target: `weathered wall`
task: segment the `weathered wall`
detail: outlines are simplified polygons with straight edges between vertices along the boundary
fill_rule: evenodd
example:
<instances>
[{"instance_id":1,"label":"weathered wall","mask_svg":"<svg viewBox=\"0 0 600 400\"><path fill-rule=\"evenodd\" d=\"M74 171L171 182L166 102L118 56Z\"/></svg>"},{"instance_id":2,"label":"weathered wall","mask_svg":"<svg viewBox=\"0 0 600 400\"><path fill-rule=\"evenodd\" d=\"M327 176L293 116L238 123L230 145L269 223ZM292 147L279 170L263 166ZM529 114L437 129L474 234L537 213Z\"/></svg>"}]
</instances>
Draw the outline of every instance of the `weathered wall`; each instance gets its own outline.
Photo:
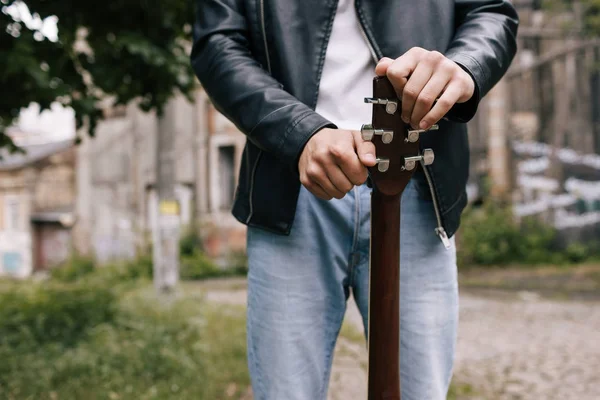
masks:
<instances>
[{"instance_id":1,"label":"weathered wall","mask_svg":"<svg viewBox=\"0 0 600 400\"><path fill-rule=\"evenodd\" d=\"M159 125L156 115L141 112L135 105L130 105L124 114L107 119L100 124L95 139L86 138L78 150L78 187L77 210L78 220L75 230L75 244L82 253L93 253L102 262L131 257L150 240L152 228L152 202L155 185L157 150L156 138ZM223 190L225 179L232 179L235 186L245 138L234 126L214 110L203 91L198 90L195 104L188 103L182 96L174 98L167 106L161 126L173 130L177 157L175 163L176 193L180 203L182 226L200 226L208 241L219 245L210 245L211 253L216 256L231 251L230 241L235 249L243 248L245 243L240 243L239 237L245 237L245 228L231 217L229 192ZM234 156L230 160L230 147Z\"/></svg>"},{"instance_id":2,"label":"weathered wall","mask_svg":"<svg viewBox=\"0 0 600 400\"><path fill-rule=\"evenodd\" d=\"M6 275L16 277L25 277L31 274L33 269L32 260L32 244L31 229L29 221L31 197L26 188L22 185L23 181L19 179L23 174L18 173L10 177L0 173L0 275Z\"/></svg>"}]
</instances>

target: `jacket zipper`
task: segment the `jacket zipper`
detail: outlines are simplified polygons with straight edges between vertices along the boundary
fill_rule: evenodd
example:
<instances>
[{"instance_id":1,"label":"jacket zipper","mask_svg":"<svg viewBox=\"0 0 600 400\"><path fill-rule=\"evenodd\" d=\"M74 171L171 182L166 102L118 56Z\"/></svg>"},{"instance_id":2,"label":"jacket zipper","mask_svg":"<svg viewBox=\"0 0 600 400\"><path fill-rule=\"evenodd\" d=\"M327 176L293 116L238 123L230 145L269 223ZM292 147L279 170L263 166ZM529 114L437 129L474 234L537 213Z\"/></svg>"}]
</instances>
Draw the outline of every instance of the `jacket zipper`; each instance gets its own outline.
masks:
<instances>
[{"instance_id":1,"label":"jacket zipper","mask_svg":"<svg viewBox=\"0 0 600 400\"><path fill-rule=\"evenodd\" d=\"M262 151L260 151L255 161L252 169L250 181L249 200L249 207L250 209L249 214L246 220L246 224L249 224L254 212L253 201L253 194L255 181L255 177L258 164L262 155ZM264 0L260 0L260 13L262 33L268 72L271 74L271 67L270 58L266 33L265 14Z\"/></svg>"},{"instance_id":2,"label":"jacket zipper","mask_svg":"<svg viewBox=\"0 0 600 400\"><path fill-rule=\"evenodd\" d=\"M431 177L427 168L425 165L423 160L421 160L421 165L425 175L430 191L432 198L435 213L437 221L437 226L435 230L436 235L439 237L446 249L450 249L451 245L449 239L445 230L442 223L441 216L436 195Z\"/></svg>"},{"instance_id":3,"label":"jacket zipper","mask_svg":"<svg viewBox=\"0 0 600 400\"><path fill-rule=\"evenodd\" d=\"M256 172L259 161L262 155L262 151L260 151L254 163L253 168L251 174L250 186L249 195L249 205L250 211L248 216L246 220L246 224L249 224L251 219L253 216L254 209L253 204L253 192Z\"/></svg>"}]
</instances>

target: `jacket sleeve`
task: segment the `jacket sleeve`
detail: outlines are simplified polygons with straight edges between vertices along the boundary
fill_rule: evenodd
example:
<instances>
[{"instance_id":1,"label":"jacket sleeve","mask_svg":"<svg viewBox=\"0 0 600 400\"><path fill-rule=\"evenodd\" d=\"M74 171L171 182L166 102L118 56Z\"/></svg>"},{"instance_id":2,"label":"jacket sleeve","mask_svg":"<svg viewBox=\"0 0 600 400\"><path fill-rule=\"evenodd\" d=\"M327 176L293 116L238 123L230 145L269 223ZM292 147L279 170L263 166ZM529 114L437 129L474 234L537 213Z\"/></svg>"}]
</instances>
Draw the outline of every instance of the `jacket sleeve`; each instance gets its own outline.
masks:
<instances>
[{"instance_id":1,"label":"jacket sleeve","mask_svg":"<svg viewBox=\"0 0 600 400\"><path fill-rule=\"evenodd\" d=\"M479 102L502 77L508 69L513 59L517 49L516 38L519 21L517 12L509 0L455 0L455 34L445 55L455 62L471 75L475 83L475 93L472 99L465 103L456 105L448 115L449 119L459 122L468 122L475 115Z\"/></svg>"},{"instance_id":2,"label":"jacket sleeve","mask_svg":"<svg viewBox=\"0 0 600 400\"><path fill-rule=\"evenodd\" d=\"M301 152L310 137L324 127L336 127L332 123L301 102L283 89L281 84L260 64L250 51L248 27L241 0L197 0L197 9L196 20L193 30L193 45L191 55L192 66L203 87L216 108L236 125L238 129L246 135L250 141L264 151L271 153L295 169Z\"/></svg>"}]
</instances>

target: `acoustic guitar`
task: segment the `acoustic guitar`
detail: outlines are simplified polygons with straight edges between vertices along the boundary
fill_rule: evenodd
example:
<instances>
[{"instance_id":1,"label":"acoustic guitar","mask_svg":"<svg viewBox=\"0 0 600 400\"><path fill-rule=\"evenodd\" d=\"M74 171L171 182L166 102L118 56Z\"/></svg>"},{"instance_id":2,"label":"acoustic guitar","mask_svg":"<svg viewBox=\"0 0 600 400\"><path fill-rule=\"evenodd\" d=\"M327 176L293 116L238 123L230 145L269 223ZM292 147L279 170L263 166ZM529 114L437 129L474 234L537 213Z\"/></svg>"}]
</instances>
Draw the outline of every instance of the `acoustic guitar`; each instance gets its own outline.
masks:
<instances>
[{"instance_id":1,"label":"acoustic guitar","mask_svg":"<svg viewBox=\"0 0 600 400\"><path fill-rule=\"evenodd\" d=\"M399 362L400 348L399 330L400 326L400 232L401 196L416 169L433 163L434 155L431 149L420 151L419 142L420 135L425 130L414 130L402 121L400 103L392 85L386 77L375 77L373 83L373 98L366 98L365 102L373 104L372 124L362 125L361 132L363 139L372 141L376 147L377 164L368 170L372 187L371 214L370 271L368 324L368 400L397 400L401 399ZM430 129L439 129L436 125Z\"/></svg>"}]
</instances>

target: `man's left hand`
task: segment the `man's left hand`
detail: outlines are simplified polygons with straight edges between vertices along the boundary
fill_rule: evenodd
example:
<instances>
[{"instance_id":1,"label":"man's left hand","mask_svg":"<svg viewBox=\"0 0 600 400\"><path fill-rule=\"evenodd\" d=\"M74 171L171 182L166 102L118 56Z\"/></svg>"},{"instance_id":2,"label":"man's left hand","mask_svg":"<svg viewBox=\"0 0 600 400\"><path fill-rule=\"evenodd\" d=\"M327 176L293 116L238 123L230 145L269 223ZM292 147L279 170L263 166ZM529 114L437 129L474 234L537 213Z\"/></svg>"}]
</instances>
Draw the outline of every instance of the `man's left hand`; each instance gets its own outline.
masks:
<instances>
[{"instance_id":1,"label":"man's left hand","mask_svg":"<svg viewBox=\"0 0 600 400\"><path fill-rule=\"evenodd\" d=\"M398 98L402 100L402 118L405 123L410 123L413 128L428 129L445 116L456 103L463 103L472 98L475 88L474 82L470 75L457 64L437 51L428 51L422 48L414 47L396 60L388 58L382 58L376 68L376 75L381 76L387 76L396 91Z\"/></svg>"}]
</instances>

